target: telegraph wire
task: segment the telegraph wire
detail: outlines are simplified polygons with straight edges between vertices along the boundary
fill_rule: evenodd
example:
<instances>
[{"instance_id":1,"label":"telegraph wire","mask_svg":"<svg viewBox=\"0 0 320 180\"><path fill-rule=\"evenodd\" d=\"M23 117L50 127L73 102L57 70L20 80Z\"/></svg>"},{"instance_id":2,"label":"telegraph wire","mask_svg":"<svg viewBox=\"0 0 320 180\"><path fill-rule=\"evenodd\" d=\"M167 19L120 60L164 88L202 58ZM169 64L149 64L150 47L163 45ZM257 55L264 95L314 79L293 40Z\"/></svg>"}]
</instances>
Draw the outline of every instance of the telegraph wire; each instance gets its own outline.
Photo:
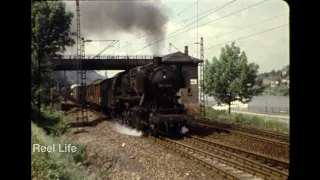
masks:
<instances>
[{"instance_id":1,"label":"telegraph wire","mask_svg":"<svg viewBox=\"0 0 320 180\"><path fill-rule=\"evenodd\" d=\"M271 31L288 25L290 24L283 24L285 25L281 25L267 30L257 33L247 36L234 40L224 43L212 46L204 49L205 50L211 49L216 47L230 43L241 40L249 38L257 35Z\"/></svg>"}]
</instances>

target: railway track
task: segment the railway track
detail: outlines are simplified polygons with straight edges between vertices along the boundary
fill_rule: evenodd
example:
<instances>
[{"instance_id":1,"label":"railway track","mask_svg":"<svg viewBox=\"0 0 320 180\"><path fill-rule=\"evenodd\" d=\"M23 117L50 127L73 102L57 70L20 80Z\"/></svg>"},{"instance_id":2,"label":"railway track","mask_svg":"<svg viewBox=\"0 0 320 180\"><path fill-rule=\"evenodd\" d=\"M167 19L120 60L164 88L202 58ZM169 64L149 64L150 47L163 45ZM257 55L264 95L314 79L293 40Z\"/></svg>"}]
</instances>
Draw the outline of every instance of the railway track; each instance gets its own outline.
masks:
<instances>
[{"instance_id":1,"label":"railway track","mask_svg":"<svg viewBox=\"0 0 320 180\"><path fill-rule=\"evenodd\" d=\"M237 125L220 122L212 120L210 120L207 118L196 118L195 122L198 122L203 123L209 125L213 125L226 128L235 130L252 134L262 136L264 137L273 139L278 140L282 142L289 143L289 135L285 134L278 133L269 131L262 129L250 127L241 126Z\"/></svg>"},{"instance_id":2,"label":"railway track","mask_svg":"<svg viewBox=\"0 0 320 180\"><path fill-rule=\"evenodd\" d=\"M249 159L241 156L229 153L229 155L227 155L228 152L224 151L224 156L220 154L214 153L213 148L210 149L208 145L201 145L199 143L194 147L183 142L187 142L189 140L179 141L175 141L164 137L156 138L149 136L149 138L157 143L162 145L201 164L214 171L229 179L235 179L239 180L246 179L254 180L263 179L287 179L288 175L286 172L283 172L263 164L260 164ZM197 140L192 140L188 142L190 143L191 141L195 143Z\"/></svg>"},{"instance_id":3,"label":"railway track","mask_svg":"<svg viewBox=\"0 0 320 180\"><path fill-rule=\"evenodd\" d=\"M230 129L228 128L224 128L220 126L211 125L203 123L197 122L192 122L192 124L199 126L207 127L212 128L218 129L221 130L235 134L243 137L253 139L262 142L277 146L281 148L289 148L290 144L285 142L277 141L279 140L270 139L256 135L249 133L239 131Z\"/></svg>"},{"instance_id":4,"label":"railway track","mask_svg":"<svg viewBox=\"0 0 320 180\"><path fill-rule=\"evenodd\" d=\"M200 138L192 136L186 136L185 141L197 147L205 149L209 152L226 157L227 158L234 159L257 168L266 172L274 175L281 178L285 178L288 177L289 163L288 161L281 160L253 152L247 151L248 150L243 150L207 140Z\"/></svg>"}]
</instances>

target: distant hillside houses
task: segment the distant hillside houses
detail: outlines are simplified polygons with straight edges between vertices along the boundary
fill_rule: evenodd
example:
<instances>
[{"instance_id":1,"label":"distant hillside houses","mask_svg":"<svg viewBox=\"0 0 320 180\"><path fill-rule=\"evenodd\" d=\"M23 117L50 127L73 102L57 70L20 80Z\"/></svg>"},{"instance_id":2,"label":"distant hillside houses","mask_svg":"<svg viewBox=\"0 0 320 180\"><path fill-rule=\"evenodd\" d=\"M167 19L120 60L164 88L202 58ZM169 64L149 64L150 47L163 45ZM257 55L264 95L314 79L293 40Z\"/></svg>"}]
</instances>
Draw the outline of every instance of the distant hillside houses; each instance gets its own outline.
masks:
<instances>
[{"instance_id":1,"label":"distant hillside houses","mask_svg":"<svg viewBox=\"0 0 320 180\"><path fill-rule=\"evenodd\" d=\"M270 85L271 87L275 87L279 85L287 85L289 89L289 80L287 79L282 79L282 81L280 77L269 77L271 78L267 78L263 79L263 84L266 85Z\"/></svg>"}]
</instances>

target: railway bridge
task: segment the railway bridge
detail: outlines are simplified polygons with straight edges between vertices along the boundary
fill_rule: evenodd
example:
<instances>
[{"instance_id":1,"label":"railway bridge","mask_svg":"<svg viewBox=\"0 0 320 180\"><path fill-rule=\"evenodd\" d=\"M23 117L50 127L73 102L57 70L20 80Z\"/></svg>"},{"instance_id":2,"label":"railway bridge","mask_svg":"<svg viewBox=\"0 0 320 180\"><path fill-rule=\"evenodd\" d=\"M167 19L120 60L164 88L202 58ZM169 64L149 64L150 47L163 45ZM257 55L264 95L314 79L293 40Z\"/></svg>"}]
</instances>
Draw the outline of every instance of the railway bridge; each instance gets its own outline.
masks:
<instances>
[{"instance_id":1,"label":"railway bridge","mask_svg":"<svg viewBox=\"0 0 320 180\"><path fill-rule=\"evenodd\" d=\"M149 63L153 62L153 57L151 56L127 56L111 55L107 55L105 56L98 56L94 59L93 59L89 56L84 57L86 58L81 59L82 63L82 69L85 70L123 70L136 67L137 66L142 66ZM60 58L55 58L51 60L53 67L54 71L76 70L78 70L79 59L76 58L71 56L63 56Z\"/></svg>"}]
</instances>

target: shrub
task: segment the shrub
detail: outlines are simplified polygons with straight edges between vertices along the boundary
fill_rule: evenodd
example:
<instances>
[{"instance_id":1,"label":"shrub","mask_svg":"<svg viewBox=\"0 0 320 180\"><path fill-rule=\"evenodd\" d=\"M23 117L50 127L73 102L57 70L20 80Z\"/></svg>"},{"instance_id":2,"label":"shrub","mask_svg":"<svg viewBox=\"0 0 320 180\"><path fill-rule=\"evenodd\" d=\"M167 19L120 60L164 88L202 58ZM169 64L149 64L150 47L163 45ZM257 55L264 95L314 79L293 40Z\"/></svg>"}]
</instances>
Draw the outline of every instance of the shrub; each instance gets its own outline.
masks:
<instances>
[{"instance_id":1,"label":"shrub","mask_svg":"<svg viewBox=\"0 0 320 180\"><path fill-rule=\"evenodd\" d=\"M63 112L50 107L51 106L47 107L42 107L40 110L40 114L37 109L33 109L32 114L32 121L38 126L42 128L49 134L56 136L60 135L66 132L68 132L67 131L69 127L62 117L63 113Z\"/></svg>"},{"instance_id":2,"label":"shrub","mask_svg":"<svg viewBox=\"0 0 320 180\"><path fill-rule=\"evenodd\" d=\"M51 146L55 143L57 147L59 144L65 144L60 142L54 138L45 134L44 130L38 127L33 123L31 124L32 128L32 156L31 163L32 179L64 179L73 180L73 179L77 180L86 179L85 169L81 162L85 160L85 149L82 145L71 143L67 143L77 146L77 153L67 152L36 152L38 151L33 152L33 144L39 144L42 146Z\"/></svg>"}]
</instances>

